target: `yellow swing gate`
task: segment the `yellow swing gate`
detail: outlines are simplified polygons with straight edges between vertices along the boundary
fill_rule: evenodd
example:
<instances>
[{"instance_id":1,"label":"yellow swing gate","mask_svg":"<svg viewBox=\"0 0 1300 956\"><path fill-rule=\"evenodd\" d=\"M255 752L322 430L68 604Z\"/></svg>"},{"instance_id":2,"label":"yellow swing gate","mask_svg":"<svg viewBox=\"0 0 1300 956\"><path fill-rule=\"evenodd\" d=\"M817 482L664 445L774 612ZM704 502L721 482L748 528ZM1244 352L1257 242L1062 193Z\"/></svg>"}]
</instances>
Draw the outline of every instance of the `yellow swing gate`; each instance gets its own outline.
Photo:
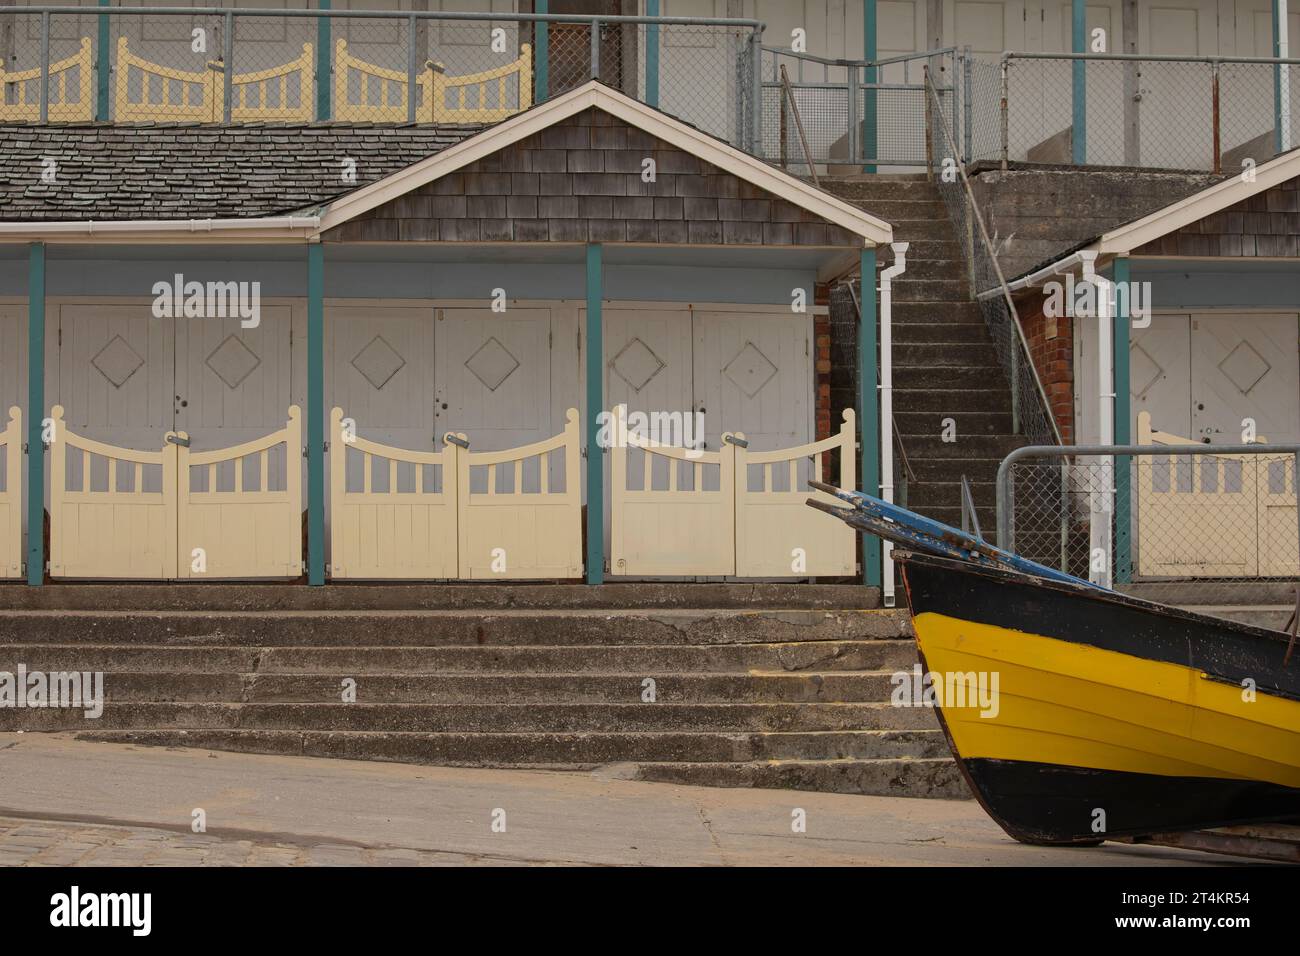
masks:
<instances>
[{"instance_id":1,"label":"yellow swing gate","mask_svg":"<svg viewBox=\"0 0 1300 956\"><path fill-rule=\"evenodd\" d=\"M156 452L121 448L74 434L65 427L63 406L52 409L50 496L50 572L53 577L169 580L219 578L296 577L302 573L302 449L299 407L290 406L286 427L262 438L227 449L191 453L187 434L168 431L163 449Z\"/></svg>"},{"instance_id":2,"label":"yellow swing gate","mask_svg":"<svg viewBox=\"0 0 1300 956\"><path fill-rule=\"evenodd\" d=\"M9 424L0 434L0 480L3 484L0 488L0 578L16 578L22 575L22 488L21 471L23 444L22 411L18 406L9 408Z\"/></svg>"}]
</instances>

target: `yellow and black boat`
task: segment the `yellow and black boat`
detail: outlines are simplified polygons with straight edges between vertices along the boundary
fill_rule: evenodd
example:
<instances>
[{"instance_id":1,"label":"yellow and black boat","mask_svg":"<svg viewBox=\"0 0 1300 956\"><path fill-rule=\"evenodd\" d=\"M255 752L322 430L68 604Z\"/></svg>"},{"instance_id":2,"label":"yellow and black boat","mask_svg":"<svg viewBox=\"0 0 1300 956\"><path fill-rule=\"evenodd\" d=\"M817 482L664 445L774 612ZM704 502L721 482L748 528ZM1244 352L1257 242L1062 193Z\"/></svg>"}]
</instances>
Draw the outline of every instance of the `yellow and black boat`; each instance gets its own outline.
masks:
<instances>
[{"instance_id":1,"label":"yellow and black boat","mask_svg":"<svg viewBox=\"0 0 1300 956\"><path fill-rule=\"evenodd\" d=\"M893 540L907 550L897 551L928 691L964 777L985 809L1014 839L1036 844L1075 844L1257 824L1300 824L1300 654L1289 660L1289 635L1129 597L1024 560L966 534L865 495L833 490L852 510L811 502L857 527Z\"/></svg>"}]
</instances>

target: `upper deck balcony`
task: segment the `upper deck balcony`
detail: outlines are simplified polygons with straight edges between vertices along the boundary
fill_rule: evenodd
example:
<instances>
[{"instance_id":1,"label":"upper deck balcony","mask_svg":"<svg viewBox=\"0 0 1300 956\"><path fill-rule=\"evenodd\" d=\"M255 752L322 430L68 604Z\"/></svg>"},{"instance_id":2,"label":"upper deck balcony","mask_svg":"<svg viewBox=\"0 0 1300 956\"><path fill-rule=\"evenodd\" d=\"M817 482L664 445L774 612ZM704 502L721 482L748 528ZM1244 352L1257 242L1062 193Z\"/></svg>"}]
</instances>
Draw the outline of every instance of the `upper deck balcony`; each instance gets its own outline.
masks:
<instances>
[{"instance_id":1,"label":"upper deck balcony","mask_svg":"<svg viewBox=\"0 0 1300 956\"><path fill-rule=\"evenodd\" d=\"M739 147L751 143L761 23L746 20L394 11L107 7L35 7L0 9L0 75L0 123L110 122L483 124L497 122L594 77L651 106L659 107Z\"/></svg>"}]
</instances>

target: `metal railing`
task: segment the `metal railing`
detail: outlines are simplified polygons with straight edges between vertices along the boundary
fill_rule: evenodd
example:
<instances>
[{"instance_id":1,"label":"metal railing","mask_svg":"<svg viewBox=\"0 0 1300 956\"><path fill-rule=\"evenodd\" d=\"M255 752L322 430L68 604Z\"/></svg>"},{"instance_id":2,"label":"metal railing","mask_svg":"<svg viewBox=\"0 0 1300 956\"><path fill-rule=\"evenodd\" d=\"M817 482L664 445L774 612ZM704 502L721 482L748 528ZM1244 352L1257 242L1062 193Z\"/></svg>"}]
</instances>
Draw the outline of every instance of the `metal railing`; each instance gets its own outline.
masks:
<instances>
[{"instance_id":1,"label":"metal railing","mask_svg":"<svg viewBox=\"0 0 1300 956\"><path fill-rule=\"evenodd\" d=\"M1249 584L1257 595L1253 603L1295 603L1294 581L1300 580L1300 492L1296 482L1300 445L1258 445L1149 444L1118 446L1030 446L1013 451L1001 464L996 482L998 546L1065 572L1172 603L1210 605L1229 602Z\"/></svg>"},{"instance_id":2,"label":"metal railing","mask_svg":"<svg viewBox=\"0 0 1300 956\"><path fill-rule=\"evenodd\" d=\"M1027 435L1033 442L1062 444L1062 438L1028 344L1016 306L968 178L966 164L959 152L947 116L950 112L941 91L930 83L927 72L926 85L930 130L927 139L929 169L963 246L970 271L972 288L982 288L985 276L992 276L1001 296L982 300L979 304L1011 389L1013 433Z\"/></svg>"},{"instance_id":3,"label":"metal railing","mask_svg":"<svg viewBox=\"0 0 1300 956\"><path fill-rule=\"evenodd\" d=\"M758 70L763 24L757 20L693 17L592 16L557 14L143 7L0 6L0 122L102 121L295 122L325 121L491 123L594 77L750 151L758 138Z\"/></svg>"},{"instance_id":4,"label":"metal railing","mask_svg":"<svg viewBox=\"0 0 1300 956\"><path fill-rule=\"evenodd\" d=\"M997 66L1000 103L996 152L987 110L983 111L985 132L977 138L976 159L1034 163L1115 166L1220 172L1240 171L1245 161L1260 163L1300 142L1300 116L1294 115L1289 104L1300 101L1300 59L1247 57L1189 57L1122 54L1047 54L1014 52L1003 55ZM979 98L988 102L989 75L996 66L986 60Z\"/></svg>"},{"instance_id":5,"label":"metal railing","mask_svg":"<svg viewBox=\"0 0 1300 956\"><path fill-rule=\"evenodd\" d=\"M935 74L950 78L939 85L951 91L960 78L956 47L875 60L828 58L782 48L762 47L761 137L756 154L787 169L792 165L808 168L803 141L816 164L857 167L880 165L924 165L925 90L922 77L927 66ZM953 97L954 108L969 97Z\"/></svg>"}]
</instances>

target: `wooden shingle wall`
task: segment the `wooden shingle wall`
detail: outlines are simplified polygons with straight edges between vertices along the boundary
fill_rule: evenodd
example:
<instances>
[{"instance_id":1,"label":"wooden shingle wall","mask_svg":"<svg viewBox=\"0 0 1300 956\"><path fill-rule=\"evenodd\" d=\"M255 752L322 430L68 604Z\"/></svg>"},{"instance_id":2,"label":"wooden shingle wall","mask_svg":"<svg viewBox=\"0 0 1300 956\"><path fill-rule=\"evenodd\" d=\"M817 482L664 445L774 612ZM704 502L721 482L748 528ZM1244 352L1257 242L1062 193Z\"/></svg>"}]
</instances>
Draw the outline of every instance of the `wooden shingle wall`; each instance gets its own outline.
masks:
<instances>
[{"instance_id":1,"label":"wooden shingle wall","mask_svg":"<svg viewBox=\"0 0 1300 956\"><path fill-rule=\"evenodd\" d=\"M696 157L593 108L374 209L326 233L326 241L551 242L614 242L675 244L862 247L861 238ZM656 181L642 181L643 160L655 160Z\"/></svg>"},{"instance_id":2,"label":"wooden shingle wall","mask_svg":"<svg viewBox=\"0 0 1300 956\"><path fill-rule=\"evenodd\" d=\"M1241 202L1134 250L1134 255L1209 257L1295 257L1300 255L1300 180L1293 179Z\"/></svg>"}]
</instances>

